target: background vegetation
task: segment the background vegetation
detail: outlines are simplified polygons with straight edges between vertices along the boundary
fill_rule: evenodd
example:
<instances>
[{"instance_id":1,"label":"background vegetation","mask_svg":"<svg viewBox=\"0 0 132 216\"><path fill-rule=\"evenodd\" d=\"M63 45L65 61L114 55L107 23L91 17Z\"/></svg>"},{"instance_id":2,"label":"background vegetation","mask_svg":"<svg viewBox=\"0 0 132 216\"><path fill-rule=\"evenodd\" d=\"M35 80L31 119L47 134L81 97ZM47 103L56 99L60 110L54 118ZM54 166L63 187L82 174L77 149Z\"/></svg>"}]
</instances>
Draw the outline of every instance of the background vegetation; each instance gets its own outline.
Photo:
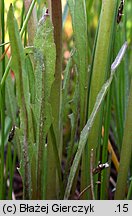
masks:
<instances>
[{"instance_id":1,"label":"background vegetation","mask_svg":"<svg viewBox=\"0 0 132 216\"><path fill-rule=\"evenodd\" d=\"M132 199L132 101L132 84L131 80L132 70L132 51L132 4L131 0L104 0L100 1L88 0L70 0L66 1L56 0L30 0L8 1L0 0L0 114L0 199L116 199Z\"/></svg>"}]
</instances>

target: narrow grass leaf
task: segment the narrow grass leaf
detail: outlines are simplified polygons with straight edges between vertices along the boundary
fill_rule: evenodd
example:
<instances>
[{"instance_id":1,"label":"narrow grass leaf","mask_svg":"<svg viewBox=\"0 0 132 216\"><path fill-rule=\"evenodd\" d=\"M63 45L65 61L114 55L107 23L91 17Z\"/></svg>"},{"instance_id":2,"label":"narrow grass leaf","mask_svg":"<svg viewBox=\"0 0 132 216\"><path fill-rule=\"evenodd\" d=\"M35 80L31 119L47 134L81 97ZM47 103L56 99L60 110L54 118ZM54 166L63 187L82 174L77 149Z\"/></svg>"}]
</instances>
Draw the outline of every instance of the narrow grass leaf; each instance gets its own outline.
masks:
<instances>
[{"instance_id":1,"label":"narrow grass leaf","mask_svg":"<svg viewBox=\"0 0 132 216\"><path fill-rule=\"evenodd\" d=\"M116 71L116 69L119 65L120 64L123 57L126 51L128 45L126 41L121 48L115 60L114 61L111 66L111 71L112 73L115 69Z\"/></svg>"},{"instance_id":2,"label":"narrow grass leaf","mask_svg":"<svg viewBox=\"0 0 132 216\"><path fill-rule=\"evenodd\" d=\"M113 40L112 35L113 37L116 15L117 0L103 0L102 3L101 11L100 15L98 32L96 45L93 63L92 70L92 75L90 85L90 89L88 105L88 115L89 117L92 111L93 111L94 103L95 105L96 98L104 83L108 75L110 64L110 56L112 48ZM83 159L82 168L84 171L82 174L82 182L81 180L82 185L81 186L82 190L88 185L90 184L90 159L91 149L93 149L94 153L93 152L94 158L94 165L98 160L98 156L96 154L96 152L99 152L101 136L101 132L103 112L103 105L102 103L102 107L98 113L95 120L94 124L92 128L88 139L88 143L86 147ZM87 198L90 198L90 195L89 190L86 194ZM98 147L98 151L97 150Z\"/></svg>"},{"instance_id":3,"label":"narrow grass leaf","mask_svg":"<svg viewBox=\"0 0 132 216\"><path fill-rule=\"evenodd\" d=\"M11 42L7 42L0 44L0 47L4 46L10 43Z\"/></svg>"},{"instance_id":4,"label":"narrow grass leaf","mask_svg":"<svg viewBox=\"0 0 132 216\"><path fill-rule=\"evenodd\" d=\"M80 136L80 139L77 151L74 159L73 162L72 166L70 170L70 174L68 180L68 181L65 192L64 199L68 199L68 198L70 195L70 193L74 179L79 163L81 159L82 154L88 138L90 131L92 127L97 114L104 99L107 93L112 82L114 76L115 70L110 72L112 73L111 74L109 79L105 83L102 87L100 91L97 96L95 104L92 112L87 122L87 123L83 129ZM119 52L122 57L120 60L124 57L120 51Z\"/></svg>"}]
</instances>

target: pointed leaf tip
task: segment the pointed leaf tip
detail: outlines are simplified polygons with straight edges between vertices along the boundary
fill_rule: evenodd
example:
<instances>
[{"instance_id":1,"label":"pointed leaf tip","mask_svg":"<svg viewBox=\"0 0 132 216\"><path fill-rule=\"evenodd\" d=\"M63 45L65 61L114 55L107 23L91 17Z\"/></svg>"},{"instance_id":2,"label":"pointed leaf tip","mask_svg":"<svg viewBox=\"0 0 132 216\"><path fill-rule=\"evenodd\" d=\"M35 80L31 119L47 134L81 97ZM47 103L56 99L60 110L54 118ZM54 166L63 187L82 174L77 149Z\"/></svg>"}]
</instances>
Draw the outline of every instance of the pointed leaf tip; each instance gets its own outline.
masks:
<instances>
[{"instance_id":1,"label":"pointed leaf tip","mask_svg":"<svg viewBox=\"0 0 132 216\"><path fill-rule=\"evenodd\" d=\"M11 3L9 7L9 10L13 10L13 4Z\"/></svg>"}]
</instances>

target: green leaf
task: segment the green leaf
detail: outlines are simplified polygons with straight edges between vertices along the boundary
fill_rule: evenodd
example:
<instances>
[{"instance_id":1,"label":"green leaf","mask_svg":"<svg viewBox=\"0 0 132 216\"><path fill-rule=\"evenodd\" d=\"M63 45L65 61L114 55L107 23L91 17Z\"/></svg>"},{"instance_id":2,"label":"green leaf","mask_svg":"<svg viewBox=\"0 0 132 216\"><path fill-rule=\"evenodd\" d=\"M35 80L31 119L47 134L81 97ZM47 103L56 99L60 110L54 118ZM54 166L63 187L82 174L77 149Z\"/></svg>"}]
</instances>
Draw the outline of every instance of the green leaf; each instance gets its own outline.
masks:
<instances>
[{"instance_id":1,"label":"green leaf","mask_svg":"<svg viewBox=\"0 0 132 216\"><path fill-rule=\"evenodd\" d=\"M7 75L6 84L6 93L5 91L6 97L6 103L7 115L12 119L12 123L17 126L17 111L18 109L16 97L14 89L14 81L11 76L10 73L8 77Z\"/></svg>"},{"instance_id":2,"label":"green leaf","mask_svg":"<svg viewBox=\"0 0 132 216\"><path fill-rule=\"evenodd\" d=\"M125 53L127 47L127 43L125 42L119 52L117 56L117 57L113 63L111 67L111 73L110 77L105 83L102 87L100 91L97 96L94 106L94 107L88 120L86 124L81 133L80 138L80 139L77 151L74 159L73 162L72 166L70 170L70 174L68 180L67 187L66 187L64 199L68 199L72 186L77 169L83 152L85 146L91 129L94 123L96 117L103 101L109 89L113 79L115 72L115 70L113 70L117 68L113 67L113 64L117 66L119 65ZM119 59L121 60L117 62L117 59ZM125 148L124 152L126 150ZM131 146L130 149L131 151Z\"/></svg>"},{"instance_id":3,"label":"green leaf","mask_svg":"<svg viewBox=\"0 0 132 216\"><path fill-rule=\"evenodd\" d=\"M113 74L108 81L104 84L96 99L96 101L92 112L87 122L87 123L83 129L80 136L80 139L77 151L71 168L70 170L70 174L69 176L67 185L65 193L64 199L68 199L68 197L69 197L73 182L78 166L83 152L85 146L91 129L94 122L95 118L102 103L108 90L113 78Z\"/></svg>"},{"instance_id":4,"label":"green leaf","mask_svg":"<svg viewBox=\"0 0 132 216\"><path fill-rule=\"evenodd\" d=\"M74 30L75 45L77 52L77 65L79 76L79 82L80 102L80 118L81 124L80 122L81 128L81 130L85 123L86 117L87 98L88 88L88 46L87 27L87 20L86 9L85 0L77 0L79 1L68 0L68 3L69 5L72 18L73 32Z\"/></svg>"},{"instance_id":5,"label":"green leaf","mask_svg":"<svg viewBox=\"0 0 132 216\"><path fill-rule=\"evenodd\" d=\"M24 49L22 44L18 26L17 22L14 16L13 7L11 3L9 10L7 20L8 27L9 33L9 37L11 45L12 59L12 67L15 74L16 82L16 91L18 103L18 105L20 108L20 128L22 135L20 139L21 140L22 150L21 155L22 153L22 165L23 173L24 191L24 198L29 199L30 197L31 192L30 171L29 165L28 146L28 111L30 100L29 94L28 79L25 68L25 60Z\"/></svg>"},{"instance_id":6,"label":"green leaf","mask_svg":"<svg viewBox=\"0 0 132 216\"><path fill-rule=\"evenodd\" d=\"M97 96L103 85L108 75L110 65L111 57L110 55L111 53L113 42L113 38L116 16L116 14L117 0L103 0L102 2L102 6L99 21L99 25L97 33L97 38L93 62L91 74L91 78L89 88L90 92L89 90L88 112L88 117L92 113ZM82 166L82 170L85 170L83 175L82 176L81 186L82 190L88 185L90 184L90 159L91 149L93 149L93 154L94 156L93 161L94 167L95 165L99 159L96 154L97 153L100 146L101 135L103 111L103 103L102 105L102 109L98 112L88 139L88 143L85 150L85 153L82 160L83 161ZM87 191L86 195L88 199L89 197L90 199L90 193L91 192Z\"/></svg>"},{"instance_id":7,"label":"green leaf","mask_svg":"<svg viewBox=\"0 0 132 216\"><path fill-rule=\"evenodd\" d=\"M11 123L11 119L8 117L6 117L5 120L5 125L4 138L4 145L6 145L8 141L9 132L10 132L12 124ZM0 148L1 146L1 130L0 132Z\"/></svg>"},{"instance_id":8,"label":"green leaf","mask_svg":"<svg viewBox=\"0 0 132 216\"><path fill-rule=\"evenodd\" d=\"M30 99L31 104L34 104L35 102L35 88L34 90L35 82L35 77L32 63L29 56L30 55L26 55L25 60L25 64L26 70L28 77L29 81L29 85Z\"/></svg>"},{"instance_id":9,"label":"green leaf","mask_svg":"<svg viewBox=\"0 0 132 216\"><path fill-rule=\"evenodd\" d=\"M5 42L5 43L0 44L0 47L4 46L8 44L9 44L9 42Z\"/></svg>"},{"instance_id":10,"label":"green leaf","mask_svg":"<svg viewBox=\"0 0 132 216\"><path fill-rule=\"evenodd\" d=\"M64 73L64 79L62 91L62 104L61 109L62 119L64 118L64 114L66 109L66 105L69 103L68 92L69 86L70 76L71 68L72 70L73 61L74 49L71 53L71 55L67 63Z\"/></svg>"},{"instance_id":11,"label":"green leaf","mask_svg":"<svg viewBox=\"0 0 132 216\"><path fill-rule=\"evenodd\" d=\"M42 184L43 170L44 170L43 157L44 148L47 134L50 127L53 119L52 116L52 111L50 101L51 88L54 80L55 64L56 55L56 51L53 36L53 27L50 20L50 17L46 17L45 21L38 25L38 27L34 42L34 49L35 55L34 53L35 65L35 91L36 93L35 98L34 115L36 120L37 130L37 136L36 140L38 148L38 184L39 198L44 195L43 194L42 189L43 188Z\"/></svg>"},{"instance_id":12,"label":"green leaf","mask_svg":"<svg viewBox=\"0 0 132 216\"><path fill-rule=\"evenodd\" d=\"M46 132L45 130L46 134L51 124L51 121L50 116L51 118L49 99L50 97L51 87L54 80L55 62L55 55L56 57L55 50L55 45L53 39L53 28L49 17L47 17L45 22L41 25L38 27L36 36L35 37L34 45L35 51L35 66L36 64L35 71L35 88L36 92L35 101L35 112L36 120L40 120L40 108L41 110L42 101L44 102L45 112L44 114L46 118L45 121L47 122L45 122L47 126L45 126ZM48 115L49 118L47 118Z\"/></svg>"},{"instance_id":13,"label":"green leaf","mask_svg":"<svg viewBox=\"0 0 132 216\"><path fill-rule=\"evenodd\" d=\"M125 199L125 195L127 183L127 181L130 165L132 153L132 132L131 134L132 128L132 114L131 116L132 108L132 79L131 82L129 96L129 100L128 105L126 118L124 132L122 144L120 160L120 163L118 175L116 188L115 197L116 200L121 200Z\"/></svg>"}]
</instances>

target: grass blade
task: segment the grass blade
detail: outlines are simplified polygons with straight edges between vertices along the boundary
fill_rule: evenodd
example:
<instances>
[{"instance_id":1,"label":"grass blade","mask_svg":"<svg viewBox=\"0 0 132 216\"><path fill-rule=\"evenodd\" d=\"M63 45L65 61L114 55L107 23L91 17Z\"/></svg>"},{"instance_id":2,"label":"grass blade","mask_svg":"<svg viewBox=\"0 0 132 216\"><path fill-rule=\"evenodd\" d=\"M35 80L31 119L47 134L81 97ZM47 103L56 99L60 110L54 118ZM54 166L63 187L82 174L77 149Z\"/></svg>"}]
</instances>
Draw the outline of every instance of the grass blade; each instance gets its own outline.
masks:
<instances>
[{"instance_id":1,"label":"grass blade","mask_svg":"<svg viewBox=\"0 0 132 216\"><path fill-rule=\"evenodd\" d=\"M70 194L71 189L76 172L83 152L85 146L91 129L94 123L95 119L97 115L101 105L108 91L113 79L115 73L112 69L110 77L107 81L102 87L100 91L97 96L95 104L92 112L87 122L87 123L83 129L80 136L80 139L77 151L71 168L70 173L68 180L67 186L65 192L64 199L68 199L68 198ZM122 52L121 54L119 50L119 56L120 54L123 58ZM125 45L125 52L127 47Z\"/></svg>"}]
</instances>

